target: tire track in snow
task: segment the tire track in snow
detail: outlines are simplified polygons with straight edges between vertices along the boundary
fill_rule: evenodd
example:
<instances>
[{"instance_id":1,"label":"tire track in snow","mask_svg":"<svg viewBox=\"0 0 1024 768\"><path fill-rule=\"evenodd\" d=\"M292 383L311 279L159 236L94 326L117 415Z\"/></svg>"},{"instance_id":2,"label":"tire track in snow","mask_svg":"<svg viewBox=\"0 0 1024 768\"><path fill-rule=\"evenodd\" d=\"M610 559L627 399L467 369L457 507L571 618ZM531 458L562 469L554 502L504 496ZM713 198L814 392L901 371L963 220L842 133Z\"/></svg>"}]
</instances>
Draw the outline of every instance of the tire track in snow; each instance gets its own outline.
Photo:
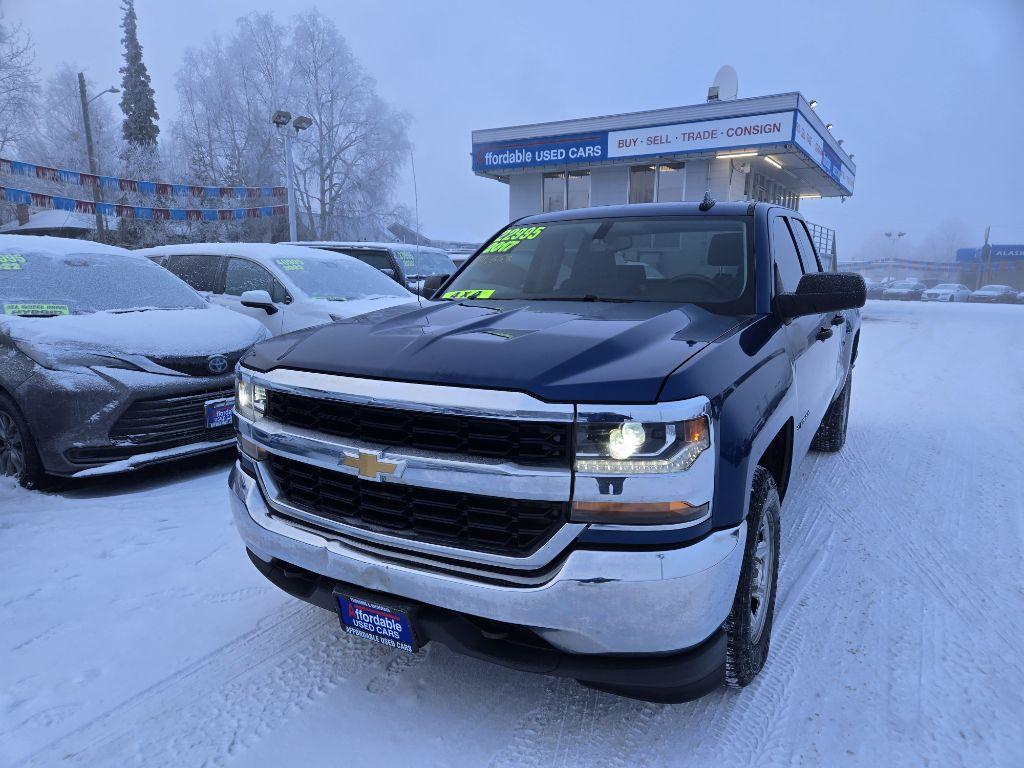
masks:
<instances>
[{"instance_id":1,"label":"tire track in snow","mask_svg":"<svg viewBox=\"0 0 1024 768\"><path fill-rule=\"evenodd\" d=\"M258 627L178 671L37 752L28 760L28 765L50 764L58 754L67 765L143 765L148 766L221 765L282 719L292 716L351 674L379 666L387 652L378 646L358 642L343 635L329 615L317 608L303 604L281 611Z\"/></svg>"}]
</instances>

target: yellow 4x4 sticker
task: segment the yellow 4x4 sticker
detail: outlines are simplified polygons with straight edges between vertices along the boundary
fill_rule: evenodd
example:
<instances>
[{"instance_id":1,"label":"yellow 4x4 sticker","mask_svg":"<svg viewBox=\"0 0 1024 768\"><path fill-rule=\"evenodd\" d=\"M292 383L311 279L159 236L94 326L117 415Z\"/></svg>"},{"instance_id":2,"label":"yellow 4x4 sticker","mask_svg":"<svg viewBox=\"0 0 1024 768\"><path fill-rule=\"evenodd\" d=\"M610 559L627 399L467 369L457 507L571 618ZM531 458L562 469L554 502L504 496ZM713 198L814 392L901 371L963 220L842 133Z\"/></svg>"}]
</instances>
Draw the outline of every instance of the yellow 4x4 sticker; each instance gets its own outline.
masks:
<instances>
[{"instance_id":1,"label":"yellow 4x4 sticker","mask_svg":"<svg viewBox=\"0 0 1024 768\"><path fill-rule=\"evenodd\" d=\"M274 260L284 271L300 271L304 270L304 260L300 258L279 258Z\"/></svg>"},{"instance_id":2,"label":"yellow 4x4 sticker","mask_svg":"<svg viewBox=\"0 0 1024 768\"><path fill-rule=\"evenodd\" d=\"M21 270L26 262L25 258L19 254L9 253L0 254L0 270Z\"/></svg>"},{"instance_id":3,"label":"yellow 4x4 sticker","mask_svg":"<svg viewBox=\"0 0 1024 768\"><path fill-rule=\"evenodd\" d=\"M43 316L66 315L70 314L68 305L51 303L4 303L4 314L8 315L29 316Z\"/></svg>"},{"instance_id":4,"label":"yellow 4x4 sticker","mask_svg":"<svg viewBox=\"0 0 1024 768\"><path fill-rule=\"evenodd\" d=\"M476 289L474 290L463 290L449 291L442 294L442 299L487 299L492 297L494 293L494 289Z\"/></svg>"},{"instance_id":5,"label":"yellow 4x4 sticker","mask_svg":"<svg viewBox=\"0 0 1024 768\"><path fill-rule=\"evenodd\" d=\"M522 242L526 240L531 240L537 237L546 228L543 226L537 226L533 227L520 227L507 230L491 243L482 253L503 253L509 251Z\"/></svg>"}]
</instances>

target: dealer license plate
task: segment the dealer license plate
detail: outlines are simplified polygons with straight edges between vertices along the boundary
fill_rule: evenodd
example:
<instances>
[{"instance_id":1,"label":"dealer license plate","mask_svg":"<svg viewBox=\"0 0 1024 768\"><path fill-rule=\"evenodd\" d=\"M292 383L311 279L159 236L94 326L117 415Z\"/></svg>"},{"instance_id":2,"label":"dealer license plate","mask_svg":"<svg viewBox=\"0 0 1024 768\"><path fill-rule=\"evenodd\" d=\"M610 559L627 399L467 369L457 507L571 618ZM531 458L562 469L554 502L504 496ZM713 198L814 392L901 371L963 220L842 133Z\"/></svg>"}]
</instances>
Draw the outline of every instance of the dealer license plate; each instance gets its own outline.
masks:
<instances>
[{"instance_id":1,"label":"dealer license plate","mask_svg":"<svg viewBox=\"0 0 1024 768\"><path fill-rule=\"evenodd\" d=\"M216 428L225 426L231 424L232 420L232 413L234 402L234 398L223 398L205 402L205 422L207 428Z\"/></svg>"},{"instance_id":2,"label":"dealer license plate","mask_svg":"<svg viewBox=\"0 0 1024 768\"><path fill-rule=\"evenodd\" d=\"M410 652L417 651L417 644L408 612L365 599L342 594L336 594L341 624L344 630L349 634L394 648Z\"/></svg>"}]
</instances>

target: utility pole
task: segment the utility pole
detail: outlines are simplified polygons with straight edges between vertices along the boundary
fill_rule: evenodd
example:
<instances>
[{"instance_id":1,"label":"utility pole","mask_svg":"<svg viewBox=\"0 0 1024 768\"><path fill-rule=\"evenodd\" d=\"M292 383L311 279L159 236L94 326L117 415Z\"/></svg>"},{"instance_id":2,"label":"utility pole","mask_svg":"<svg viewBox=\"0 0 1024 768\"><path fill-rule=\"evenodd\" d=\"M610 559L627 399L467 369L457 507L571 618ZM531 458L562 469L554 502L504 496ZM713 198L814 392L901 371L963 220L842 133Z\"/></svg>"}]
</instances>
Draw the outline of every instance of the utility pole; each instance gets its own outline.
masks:
<instances>
[{"instance_id":1,"label":"utility pole","mask_svg":"<svg viewBox=\"0 0 1024 768\"><path fill-rule=\"evenodd\" d=\"M989 243L990 233L990 225L985 227L984 242L981 251L981 266L976 289L980 289L982 285L986 284L989 277L990 262L991 256L991 248Z\"/></svg>"},{"instance_id":2,"label":"utility pole","mask_svg":"<svg viewBox=\"0 0 1024 768\"><path fill-rule=\"evenodd\" d=\"M83 72L78 72L78 79L89 167L90 173L97 179L93 189L93 198L96 203L101 202L98 165L95 154L88 106L89 102L86 93L86 82ZM105 240L105 219L96 205L96 226L97 236L101 241Z\"/></svg>"}]
</instances>

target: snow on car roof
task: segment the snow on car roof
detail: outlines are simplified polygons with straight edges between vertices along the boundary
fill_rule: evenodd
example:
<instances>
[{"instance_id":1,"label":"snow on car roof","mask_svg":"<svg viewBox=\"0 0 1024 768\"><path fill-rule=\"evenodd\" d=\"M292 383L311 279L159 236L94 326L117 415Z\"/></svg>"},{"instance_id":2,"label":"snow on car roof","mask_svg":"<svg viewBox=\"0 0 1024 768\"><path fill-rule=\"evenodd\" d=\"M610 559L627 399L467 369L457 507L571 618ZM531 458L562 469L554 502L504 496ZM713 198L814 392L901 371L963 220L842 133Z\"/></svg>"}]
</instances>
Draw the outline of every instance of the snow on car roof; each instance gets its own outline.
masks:
<instances>
[{"instance_id":1,"label":"snow on car roof","mask_svg":"<svg viewBox=\"0 0 1024 768\"><path fill-rule=\"evenodd\" d=\"M437 251L447 254L444 249L435 246L419 245L407 243L395 242L363 241L303 241L292 243L301 247L330 248L342 247L347 248L369 248L402 250L415 249L431 251Z\"/></svg>"},{"instance_id":2,"label":"snow on car roof","mask_svg":"<svg viewBox=\"0 0 1024 768\"><path fill-rule=\"evenodd\" d=\"M192 243L186 244L168 245L136 250L135 253L148 257L154 256L191 255L242 256L269 264L275 259L290 258L310 258L310 248L283 243Z\"/></svg>"},{"instance_id":3,"label":"snow on car roof","mask_svg":"<svg viewBox=\"0 0 1024 768\"><path fill-rule=\"evenodd\" d=\"M47 252L56 255L79 253L97 252L122 255L132 257L137 256L138 252L111 245L86 240L48 236L39 236L8 234L0 234L0 251L9 250Z\"/></svg>"}]
</instances>

